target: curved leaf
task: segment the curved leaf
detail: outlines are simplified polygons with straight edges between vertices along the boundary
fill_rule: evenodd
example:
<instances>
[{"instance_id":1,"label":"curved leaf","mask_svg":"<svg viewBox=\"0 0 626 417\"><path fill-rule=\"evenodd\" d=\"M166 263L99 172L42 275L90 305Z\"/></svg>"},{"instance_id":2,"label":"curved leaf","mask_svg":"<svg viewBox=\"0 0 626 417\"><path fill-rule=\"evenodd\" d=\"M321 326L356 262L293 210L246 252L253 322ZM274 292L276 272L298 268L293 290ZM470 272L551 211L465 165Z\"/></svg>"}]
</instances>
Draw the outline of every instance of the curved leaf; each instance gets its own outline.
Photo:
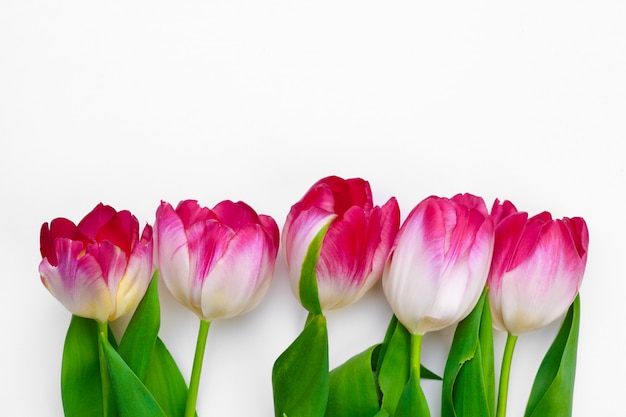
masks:
<instances>
[{"instance_id":1,"label":"curved leaf","mask_svg":"<svg viewBox=\"0 0 626 417\"><path fill-rule=\"evenodd\" d=\"M383 343L380 350L376 372L379 386L382 396L382 409L386 410L389 415L394 415L398 403L409 382L410 354L411 336L407 329L393 316L391 320ZM421 379L430 379L441 380L442 378L421 365Z\"/></svg>"},{"instance_id":2,"label":"curved leaf","mask_svg":"<svg viewBox=\"0 0 626 417\"><path fill-rule=\"evenodd\" d=\"M531 392L524 416L529 417L568 417L572 415L573 393L574 388L580 315L580 297L577 296L569 309L567 314L555 339L545 356L538 370Z\"/></svg>"},{"instance_id":3,"label":"curved leaf","mask_svg":"<svg viewBox=\"0 0 626 417\"><path fill-rule=\"evenodd\" d=\"M317 263L321 250L323 241L330 224L329 223L322 227L310 244L304 261L303 262L299 284L299 294L301 303L310 313L315 315L322 314L319 298L317 280L315 271Z\"/></svg>"},{"instance_id":4,"label":"curved leaf","mask_svg":"<svg viewBox=\"0 0 626 417\"><path fill-rule=\"evenodd\" d=\"M188 390L186 383L179 369L167 348L160 338L157 338L152 355L149 368L145 380L145 384L168 417L181 417L184 415Z\"/></svg>"},{"instance_id":5,"label":"curved leaf","mask_svg":"<svg viewBox=\"0 0 626 417\"><path fill-rule=\"evenodd\" d=\"M102 343L111 382L112 391L116 398L117 409L119 413L120 417L167 417L149 391L138 378L111 345L104 337L100 337L100 343Z\"/></svg>"},{"instance_id":6,"label":"curved leaf","mask_svg":"<svg viewBox=\"0 0 626 417\"><path fill-rule=\"evenodd\" d=\"M411 373L409 380L398 402L394 417L430 417L430 412L426 398L420 384L420 379L415 373Z\"/></svg>"},{"instance_id":7,"label":"curved leaf","mask_svg":"<svg viewBox=\"0 0 626 417\"><path fill-rule=\"evenodd\" d=\"M381 346L376 345L351 358L343 364L331 371L330 376L330 387L326 417L353 417L374 416L380 409L376 383L373 372L373 364L376 357L375 351Z\"/></svg>"},{"instance_id":8,"label":"curved leaf","mask_svg":"<svg viewBox=\"0 0 626 417\"><path fill-rule=\"evenodd\" d=\"M147 372L150 362L160 326L160 308L158 294L158 284L157 277L158 273L156 270L147 291L134 313L124 334L117 350L120 355L137 376L143 381Z\"/></svg>"},{"instance_id":9,"label":"curved leaf","mask_svg":"<svg viewBox=\"0 0 626 417\"><path fill-rule=\"evenodd\" d=\"M63 354L61 376L61 387L63 407L66 417L101 416L103 412L102 401L102 388L100 374L98 346L98 325L94 320L73 316L66 336Z\"/></svg>"},{"instance_id":10,"label":"curved leaf","mask_svg":"<svg viewBox=\"0 0 626 417\"><path fill-rule=\"evenodd\" d=\"M272 383L273 387L275 416L280 417L287 415L291 417L320 417L324 416L328 399L329 385L328 352L328 337L325 317L321 315L314 315L309 318L305 327L301 333L287 349L277 359L272 370Z\"/></svg>"},{"instance_id":11,"label":"curved leaf","mask_svg":"<svg viewBox=\"0 0 626 417\"><path fill-rule=\"evenodd\" d=\"M457 326L445 368L442 393L442 417L470 417L481 416L488 417L494 415L495 399L495 387L492 325L486 289L472 312L462 321Z\"/></svg>"}]
</instances>

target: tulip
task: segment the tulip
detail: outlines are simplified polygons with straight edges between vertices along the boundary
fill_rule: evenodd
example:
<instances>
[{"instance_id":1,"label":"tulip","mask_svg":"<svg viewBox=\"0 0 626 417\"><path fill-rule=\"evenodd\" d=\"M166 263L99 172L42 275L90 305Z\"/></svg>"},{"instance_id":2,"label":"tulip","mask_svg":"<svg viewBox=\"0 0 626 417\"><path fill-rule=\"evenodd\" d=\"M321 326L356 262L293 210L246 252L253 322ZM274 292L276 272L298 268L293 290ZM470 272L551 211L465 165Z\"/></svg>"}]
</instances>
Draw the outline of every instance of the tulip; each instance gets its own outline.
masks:
<instances>
[{"instance_id":1,"label":"tulip","mask_svg":"<svg viewBox=\"0 0 626 417\"><path fill-rule=\"evenodd\" d=\"M500 219L495 230L495 250L488 282L490 301L494 327L516 335L543 327L562 316L573 301L577 294L581 284L586 263L589 237L585 220L579 217L553 220L549 212L544 212L529 218L527 213L518 211L514 209ZM497 200L492 211L499 211L501 206Z\"/></svg>"},{"instance_id":2,"label":"tulip","mask_svg":"<svg viewBox=\"0 0 626 417\"><path fill-rule=\"evenodd\" d=\"M322 310L339 308L354 302L363 296L381 277L385 261L399 227L399 207L394 197L381 207L374 206L369 182L359 178L347 179L331 176L315 182L300 201L293 205L287 217L283 230L283 245L292 291L300 299L299 289L302 266L312 241L324 228L328 228L323 240L319 257L315 269L320 305Z\"/></svg>"},{"instance_id":3,"label":"tulip","mask_svg":"<svg viewBox=\"0 0 626 417\"><path fill-rule=\"evenodd\" d=\"M157 261L160 274L167 288L177 300L205 321L230 318L250 310L258 304L266 292L272 279L279 240L278 226L270 216L257 215L251 207L242 202L222 201L211 210L199 206L196 201L188 200L179 203L175 211L169 203L162 202L156 211L155 240Z\"/></svg>"},{"instance_id":4,"label":"tulip","mask_svg":"<svg viewBox=\"0 0 626 417\"><path fill-rule=\"evenodd\" d=\"M270 216L260 215L243 202L222 201L211 210L200 206L193 200L180 201L175 210L169 203L162 202L156 211L155 232L156 255L160 274L167 288L178 301L196 314L201 319L184 417L194 417L205 347L210 324L213 320L230 318L251 310L259 303L266 292L272 279L279 242L279 231L276 223Z\"/></svg>"},{"instance_id":5,"label":"tulip","mask_svg":"<svg viewBox=\"0 0 626 417\"><path fill-rule=\"evenodd\" d=\"M42 225L40 236L40 250L43 258L39 266L41 280L48 290L74 315L97 320L100 324L111 321L133 310L141 300L147 289L151 278L153 254L152 239L152 229L148 224L144 228L140 238L138 220L128 211L117 212L114 208L100 203L76 225L68 219L58 218Z\"/></svg>"},{"instance_id":6,"label":"tulip","mask_svg":"<svg viewBox=\"0 0 626 417\"><path fill-rule=\"evenodd\" d=\"M493 324L496 329L507 331L507 338L503 355L498 395L497 417L506 416L508 387L513 353L519 335L545 326L564 314L578 293L585 269L589 236L585 221L579 217L553 220L549 212L543 212L528 219L528 213L518 211L510 202L506 201L502 204L496 199L491 213L496 223L494 253L488 280L490 305Z\"/></svg>"},{"instance_id":7,"label":"tulip","mask_svg":"<svg viewBox=\"0 0 626 417\"><path fill-rule=\"evenodd\" d=\"M482 198L467 194L459 194L450 199L431 196L419 203L408 216L400 229L386 264L383 279L383 290L391 307L398 319L410 333L422 335L430 331L435 331L456 323L467 316L480 298L487 278L493 250L493 224Z\"/></svg>"}]
</instances>

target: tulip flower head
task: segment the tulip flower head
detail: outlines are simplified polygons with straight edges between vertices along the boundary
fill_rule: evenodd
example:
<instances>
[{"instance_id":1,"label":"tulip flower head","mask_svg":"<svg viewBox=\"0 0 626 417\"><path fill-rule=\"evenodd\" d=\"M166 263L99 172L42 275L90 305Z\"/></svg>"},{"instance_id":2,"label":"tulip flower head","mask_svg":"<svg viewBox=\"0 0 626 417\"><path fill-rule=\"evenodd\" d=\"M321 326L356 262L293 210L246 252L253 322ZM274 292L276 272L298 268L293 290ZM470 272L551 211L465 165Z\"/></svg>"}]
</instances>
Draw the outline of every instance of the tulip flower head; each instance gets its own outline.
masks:
<instances>
[{"instance_id":1,"label":"tulip flower head","mask_svg":"<svg viewBox=\"0 0 626 417\"><path fill-rule=\"evenodd\" d=\"M58 218L42 225L40 236L40 250L43 258L39 266L41 280L46 287L72 314L97 320L102 323L113 320L133 310L141 300L146 291L151 279L153 254L152 239L152 229L148 224L144 228L140 238L138 220L128 211L117 212L114 208L100 203L76 225L68 219Z\"/></svg>"},{"instance_id":2,"label":"tulip flower head","mask_svg":"<svg viewBox=\"0 0 626 417\"><path fill-rule=\"evenodd\" d=\"M200 206L193 200L180 201L175 210L169 203L162 202L156 211L155 234L156 255L160 274L168 289L179 302L197 314L202 320L209 321L230 318L250 310L257 305L265 294L272 279L279 242L279 232L275 221L270 216L260 215L243 202L222 201L211 210Z\"/></svg>"},{"instance_id":3,"label":"tulip flower head","mask_svg":"<svg viewBox=\"0 0 626 417\"><path fill-rule=\"evenodd\" d=\"M579 217L552 220L551 213L544 212L530 218L526 212L518 212L514 207L506 211L505 215L499 216L495 231L495 249L488 284L493 323L495 328L517 335L543 327L563 315L576 296L581 284L586 264L589 237L585 220ZM492 213L502 213L502 205L496 200Z\"/></svg>"},{"instance_id":4,"label":"tulip flower head","mask_svg":"<svg viewBox=\"0 0 626 417\"><path fill-rule=\"evenodd\" d=\"M442 329L461 320L470 313L481 295L487 278L493 250L493 224L482 198L467 194L459 194L450 199L431 196L419 203L408 216L400 229L386 265L383 277L383 290L392 309L400 322L414 335Z\"/></svg>"},{"instance_id":5,"label":"tulip flower head","mask_svg":"<svg viewBox=\"0 0 626 417\"><path fill-rule=\"evenodd\" d=\"M319 257L315 269L320 305L323 310L343 307L359 299L380 279L385 261L399 227L399 207L394 197L381 207L374 206L369 182L359 178L344 180L334 175L317 181L298 202L292 206L285 223L282 236L285 257L289 270L290 283L293 293L300 299L299 288L302 266L311 243L321 230L328 228L323 240Z\"/></svg>"}]
</instances>

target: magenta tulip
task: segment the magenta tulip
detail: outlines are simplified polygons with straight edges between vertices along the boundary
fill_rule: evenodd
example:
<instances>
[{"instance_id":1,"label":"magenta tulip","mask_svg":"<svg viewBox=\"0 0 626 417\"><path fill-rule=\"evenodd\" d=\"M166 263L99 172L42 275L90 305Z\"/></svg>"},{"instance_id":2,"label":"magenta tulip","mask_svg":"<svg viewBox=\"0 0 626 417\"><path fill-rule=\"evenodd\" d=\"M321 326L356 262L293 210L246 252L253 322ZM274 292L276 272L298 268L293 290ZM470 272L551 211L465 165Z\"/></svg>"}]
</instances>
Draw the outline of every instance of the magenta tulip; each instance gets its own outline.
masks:
<instances>
[{"instance_id":1,"label":"magenta tulip","mask_svg":"<svg viewBox=\"0 0 626 417\"><path fill-rule=\"evenodd\" d=\"M498 222L496 226L494 254L488 283L489 287L489 296L494 327L516 335L543 327L563 315L576 296L580 287L586 263L589 237L585 221L579 217L553 220L549 212L544 212L530 218L526 212L518 212L508 201L501 205L497 200L491 213L497 213ZM505 205L509 205L509 209L501 209Z\"/></svg>"},{"instance_id":2,"label":"magenta tulip","mask_svg":"<svg viewBox=\"0 0 626 417\"><path fill-rule=\"evenodd\" d=\"M399 227L399 207L394 197L381 207L374 206L369 182L359 178L345 180L338 177L332 176L320 180L311 187L299 202L292 206L285 223L282 237L285 256L288 267L291 287L295 295L299 298L299 283L302 266L310 245L318 233L326 227L328 228L323 240L320 255L315 268L319 299L322 310L339 308L347 305L359 299L381 278L385 261Z\"/></svg>"},{"instance_id":3,"label":"magenta tulip","mask_svg":"<svg viewBox=\"0 0 626 417\"><path fill-rule=\"evenodd\" d=\"M250 207L242 202L223 201L211 209L200 207L196 201L188 200L179 203L175 211L169 203L162 202L156 211L155 234L156 255L160 275L169 290L178 301L198 315L204 321L230 318L250 310L257 305L265 294L272 279L279 242L279 232L275 221L269 216L259 215Z\"/></svg>"},{"instance_id":4,"label":"magenta tulip","mask_svg":"<svg viewBox=\"0 0 626 417\"><path fill-rule=\"evenodd\" d=\"M386 265L383 277L383 290L392 309L400 322L414 335L421 335L456 323L468 315L478 301L486 282L492 255L494 238L492 221L482 198L467 194L459 194L450 199L431 196L419 203L411 212L401 227Z\"/></svg>"},{"instance_id":5,"label":"magenta tulip","mask_svg":"<svg viewBox=\"0 0 626 417\"><path fill-rule=\"evenodd\" d=\"M43 284L72 314L97 320L102 323L113 320L133 310L138 304L147 290L152 274L152 227L146 225L140 238L138 220L128 211L117 211L111 207L99 203L77 226L66 218L58 218L42 225L40 237L40 248L43 259L38 267Z\"/></svg>"}]
</instances>

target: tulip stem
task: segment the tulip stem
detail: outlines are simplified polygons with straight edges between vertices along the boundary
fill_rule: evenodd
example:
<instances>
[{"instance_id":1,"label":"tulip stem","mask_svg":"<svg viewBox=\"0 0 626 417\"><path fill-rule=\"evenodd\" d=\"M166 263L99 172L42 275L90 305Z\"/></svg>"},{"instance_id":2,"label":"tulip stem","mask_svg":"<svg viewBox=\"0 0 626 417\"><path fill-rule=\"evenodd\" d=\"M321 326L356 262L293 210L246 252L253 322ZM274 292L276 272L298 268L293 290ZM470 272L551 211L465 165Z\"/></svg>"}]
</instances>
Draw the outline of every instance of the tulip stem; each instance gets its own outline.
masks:
<instances>
[{"instance_id":1,"label":"tulip stem","mask_svg":"<svg viewBox=\"0 0 626 417\"><path fill-rule=\"evenodd\" d=\"M101 337L98 338L98 344L99 362L101 382L102 407L103 413L103 417L108 417L109 413L108 409L109 403L110 380L106 360L104 354L103 340L108 340L108 323L106 322L102 323L98 321L98 326Z\"/></svg>"},{"instance_id":2,"label":"tulip stem","mask_svg":"<svg viewBox=\"0 0 626 417\"><path fill-rule=\"evenodd\" d=\"M410 359L410 371L414 376L414 378L418 381L420 380L421 366L420 362L421 358L421 354L422 334L415 335L411 334L411 339L410 350L411 354Z\"/></svg>"},{"instance_id":3,"label":"tulip stem","mask_svg":"<svg viewBox=\"0 0 626 417\"><path fill-rule=\"evenodd\" d=\"M200 326L197 341L194 359L187 400L185 413L185 417L193 417L195 414L200 378L208 334L210 326L210 321L200 320Z\"/></svg>"},{"instance_id":4,"label":"tulip stem","mask_svg":"<svg viewBox=\"0 0 626 417\"><path fill-rule=\"evenodd\" d=\"M507 400L511 365L514 349L518 336L508 333L502 361L502 363L499 386L498 397L497 412L496 417L506 417Z\"/></svg>"}]
</instances>

